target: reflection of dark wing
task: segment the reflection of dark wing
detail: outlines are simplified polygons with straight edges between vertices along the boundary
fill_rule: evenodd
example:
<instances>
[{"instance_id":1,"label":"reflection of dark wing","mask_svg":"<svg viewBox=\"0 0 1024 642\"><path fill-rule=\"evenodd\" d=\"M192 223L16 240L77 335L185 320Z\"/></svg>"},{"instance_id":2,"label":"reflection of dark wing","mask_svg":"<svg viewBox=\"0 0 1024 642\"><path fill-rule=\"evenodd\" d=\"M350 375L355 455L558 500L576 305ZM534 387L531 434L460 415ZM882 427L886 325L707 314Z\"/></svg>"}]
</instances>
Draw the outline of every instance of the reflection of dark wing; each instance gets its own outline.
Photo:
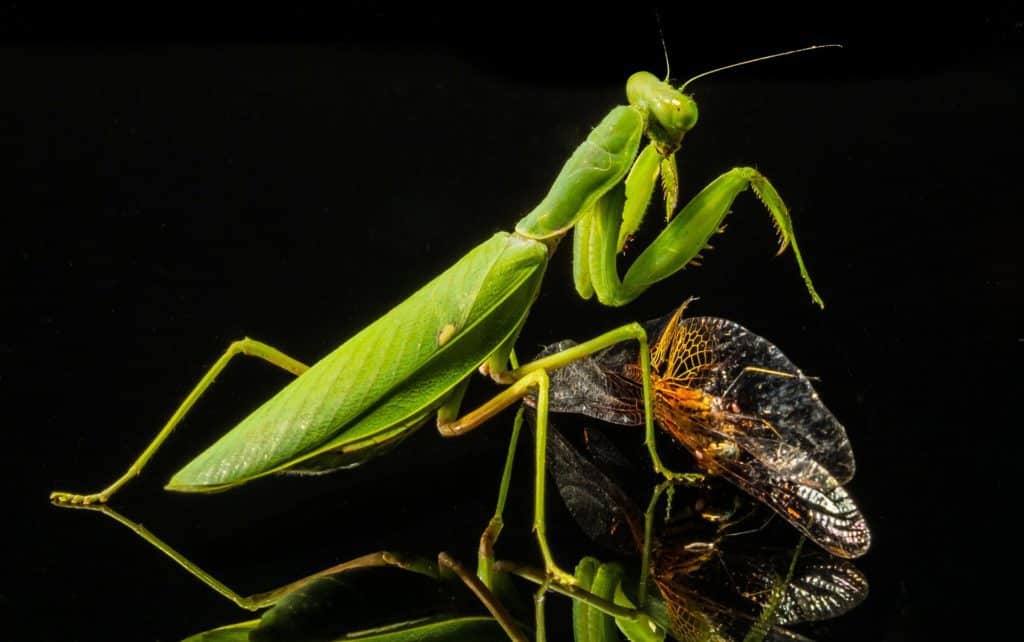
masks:
<instances>
[{"instance_id":1,"label":"reflection of dark wing","mask_svg":"<svg viewBox=\"0 0 1024 642\"><path fill-rule=\"evenodd\" d=\"M678 582L659 582L659 588L667 603L673 636L682 642L729 642L750 639L757 639L769 642L809 642L808 638L776 626L771 626L751 616L729 608L705 598L697 592Z\"/></svg>"},{"instance_id":2,"label":"reflection of dark wing","mask_svg":"<svg viewBox=\"0 0 1024 642\"><path fill-rule=\"evenodd\" d=\"M590 539L621 554L634 555L642 545L643 525L640 510L621 489L580 453L553 425L548 424L547 469L552 476L563 500L574 518Z\"/></svg>"},{"instance_id":3,"label":"reflection of dark wing","mask_svg":"<svg viewBox=\"0 0 1024 642\"><path fill-rule=\"evenodd\" d=\"M744 415L761 418L770 423L782 441L796 446L829 472L841 485L853 478L855 467L853 453L844 428L821 402L807 377L773 344L732 321L710 317L683 318L674 328L669 327L665 330L681 334L680 339L701 355L687 364L694 367L692 387L721 399L725 408L736 408Z\"/></svg>"},{"instance_id":4,"label":"reflection of dark wing","mask_svg":"<svg viewBox=\"0 0 1024 642\"><path fill-rule=\"evenodd\" d=\"M781 440L760 419L718 412L715 426L706 425L696 417L684 417L695 430L700 430L718 439L727 440L739 447L734 456L719 456L714 458L714 473L724 476L751 495L769 506L821 547L838 556L849 558L863 556L870 544L870 532L860 510L837 480L806 452Z\"/></svg>"},{"instance_id":5,"label":"reflection of dark wing","mask_svg":"<svg viewBox=\"0 0 1024 642\"><path fill-rule=\"evenodd\" d=\"M793 576L786 588L786 592L776 611L777 623L783 625L825 620L840 616L860 604L868 595L868 585L865 576L849 562L818 554L801 557L796 564ZM786 573L790 560L789 555L765 556L734 556L729 558L729 567L734 571L737 590L756 602L763 604L771 590Z\"/></svg>"},{"instance_id":6,"label":"reflection of dark wing","mask_svg":"<svg viewBox=\"0 0 1024 642\"><path fill-rule=\"evenodd\" d=\"M549 407L551 412L583 414L606 422L624 425L638 425L643 423L641 393L635 384L617 375L603 361L599 363L595 357L586 357L550 373L550 390ZM577 344L569 339L546 347L536 358L540 358L566 349ZM630 355L625 351L620 349L613 352L606 351L601 353L613 361L623 360L623 364ZM616 358L616 354L625 355L623 359ZM636 351L635 347L631 355L635 359Z\"/></svg>"},{"instance_id":7,"label":"reflection of dark wing","mask_svg":"<svg viewBox=\"0 0 1024 642\"><path fill-rule=\"evenodd\" d=\"M635 555L641 546L643 525L641 511L625 493L553 426L549 425L547 456L547 467L564 501L578 523L590 538L621 553ZM659 578L656 582L665 600L673 635L683 642L730 642L748 639L752 631L757 632L755 638L772 642L800 642L808 639L783 629L760 622L757 617L729 608L712 600L683 584L692 578L685 573L678 573L678 578L671 581ZM766 576L751 579L745 586L760 588L762 581L769 591L781 581L778 577L770 578ZM655 573L666 571L666 562L671 566L672 555L662 558L656 553ZM784 598L774 605L771 621L785 604ZM676 566L691 567L684 563Z\"/></svg>"}]
</instances>

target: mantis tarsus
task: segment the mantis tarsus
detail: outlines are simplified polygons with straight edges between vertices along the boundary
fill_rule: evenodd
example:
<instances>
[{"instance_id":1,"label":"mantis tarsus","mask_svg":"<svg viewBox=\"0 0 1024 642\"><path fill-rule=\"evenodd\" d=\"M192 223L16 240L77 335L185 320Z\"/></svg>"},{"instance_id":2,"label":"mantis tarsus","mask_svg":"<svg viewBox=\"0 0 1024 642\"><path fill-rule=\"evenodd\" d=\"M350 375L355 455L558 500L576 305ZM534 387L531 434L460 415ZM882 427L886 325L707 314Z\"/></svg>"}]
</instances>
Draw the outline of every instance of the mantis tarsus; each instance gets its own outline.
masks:
<instances>
[{"instance_id":1,"label":"mantis tarsus","mask_svg":"<svg viewBox=\"0 0 1024 642\"><path fill-rule=\"evenodd\" d=\"M638 72L626 83L629 105L613 108L568 160L544 200L518 223L514 232L496 234L384 316L311 367L266 344L246 338L233 343L203 377L141 455L109 486L94 494L51 493L55 505L101 505L138 474L223 369L238 353L258 357L298 377L175 475L166 487L180 492L209 492L227 489L275 472L323 471L360 464L394 446L436 414L439 432L450 437L469 431L534 390L538 397L534 527L548 576L569 585L573 577L556 566L545 533L543 476L548 372L615 343L636 340L647 354L647 338L639 324L630 324L603 334L569 351L517 367L509 367L512 348L538 292L545 268L560 240L574 227L574 275L578 292L587 299L594 294L605 305L624 305L693 260L717 231L737 194L751 187L769 211L781 235L783 248L791 245L812 300L821 303L802 262L787 208L768 179L749 166L730 170L699 192L674 218L620 279L614 260L628 235L639 226L659 177L664 188L669 218L674 213L678 187L674 154L697 119L697 106L690 97L647 72ZM510 387L479 408L459 417L460 401L473 372L478 369ZM654 447L649 380L645 380L648 445L656 470L668 478L681 478L663 465ZM242 597L235 601L248 609L256 606ZM212 578L199 576L212 587Z\"/></svg>"}]
</instances>

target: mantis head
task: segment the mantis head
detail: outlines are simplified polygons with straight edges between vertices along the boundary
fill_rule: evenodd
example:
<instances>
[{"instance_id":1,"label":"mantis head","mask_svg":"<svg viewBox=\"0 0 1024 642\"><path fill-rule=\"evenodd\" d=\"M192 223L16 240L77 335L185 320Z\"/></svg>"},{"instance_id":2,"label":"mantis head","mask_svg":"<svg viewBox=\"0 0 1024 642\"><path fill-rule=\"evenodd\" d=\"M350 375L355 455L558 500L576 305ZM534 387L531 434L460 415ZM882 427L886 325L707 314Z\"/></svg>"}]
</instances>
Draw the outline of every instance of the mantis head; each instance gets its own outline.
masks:
<instances>
[{"instance_id":1,"label":"mantis head","mask_svg":"<svg viewBox=\"0 0 1024 642\"><path fill-rule=\"evenodd\" d=\"M633 74L627 81L626 92L630 104L644 112L647 124L647 134L655 144L662 156L669 156L677 150L685 133L695 126L698 118L697 105L691 97L650 73L641 71Z\"/></svg>"}]
</instances>

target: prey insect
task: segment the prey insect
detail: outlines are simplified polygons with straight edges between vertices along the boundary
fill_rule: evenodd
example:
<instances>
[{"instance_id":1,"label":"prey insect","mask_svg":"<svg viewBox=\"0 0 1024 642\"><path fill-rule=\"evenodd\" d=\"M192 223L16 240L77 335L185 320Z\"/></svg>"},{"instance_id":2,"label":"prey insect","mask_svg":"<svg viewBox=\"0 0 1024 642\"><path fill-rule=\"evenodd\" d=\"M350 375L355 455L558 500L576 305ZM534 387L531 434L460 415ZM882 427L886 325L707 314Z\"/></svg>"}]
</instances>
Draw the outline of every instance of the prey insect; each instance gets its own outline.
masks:
<instances>
[{"instance_id":1,"label":"prey insect","mask_svg":"<svg viewBox=\"0 0 1024 642\"><path fill-rule=\"evenodd\" d=\"M743 554L725 549L724 540L733 534L740 520L713 518L703 510L674 511L670 520L656 525L655 517L659 501L669 481L657 486L645 512L640 509L630 494L554 426L549 426L549 470L562 498L573 517L591 539L613 553L631 558L641 557L640 587L634 599L644 605L673 637L684 642L743 640L795 641L807 639L782 627L812 621L835 618L858 605L867 596L867 583L863 575L847 561L818 552L807 555L800 550L772 552L759 549ZM612 593L608 573L625 585L625 572L609 570L592 558L584 559L576 571L587 579L580 584L598 592ZM577 631L595 631L610 626L610 616L579 602L573 604ZM587 431L588 451L609 462L617 459L613 448L603 442L600 431ZM625 621L618 625L630 640L661 639ZM656 590L656 596L649 600L645 597L648 580Z\"/></svg>"},{"instance_id":2,"label":"prey insect","mask_svg":"<svg viewBox=\"0 0 1024 642\"><path fill-rule=\"evenodd\" d=\"M608 332L567 351L514 368L510 360L515 342L536 299L546 267L560 240L574 227L574 272L579 293L613 306L626 305L652 285L686 266L718 231L736 196L750 187L761 200L780 233L782 249L791 247L811 299L820 304L798 248L788 209L769 180L750 166L732 169L710 183L673 217L679 192L675 156L684 136L697 124L697 105L690 96L647 72L637 72L626 82L627 105L613 108L568 159L545 198L509 232L496 233L396 307L310 367L269 345L248 338L234 342L206 373L140 456L109 486L91 495L54 491L50 501L61 506L85 506L105 503L140 472L235 355L255 356L295 375L295 379L177 472L165 487L171 491L203 493L227 490L274 473L327 471L359 465L395 446L434 416L442 436L465 434L532 391L539 398L533 526L547 574L557 582L571 584L573 576L556 565L547 541L543 476L549 373L578 359L623 341L637 341L642 355L649 353L645 329L634 323ZM660 180L670 221L620 279L615 260L625 238L639 225ZM460 415L461 401L472 374L478 370L509 387L476 410ZM258 608L257 604L201 573L197 577L244 608ZM652 445L650 452L656 469L667 478L679 477L663 465ZM642 367L646 391L650 391L646 357ZM646 425L654 431L648 397Z\"/></svg>"},{"instance_id":3,"label":"prey insect","mask_svg":"<svg viewBox=\"0 0 1024 642\"><path fill-rule=\"evenodd\" d=\"M709 317L682 318L686 302L672 314L644 325L653 340L650 353L650 378L654 393L654 415L661 428L692 454L697 467L707 475L723 477L769 507L826 551L841 557L854 558L864 554L870 545L870 531L859 509L843 487L854 475L854 456L844 428L824 406L806 376L772 344L731 321ZM645 423L645 356L621 346L573 363L552 376L549 406L550 412L574 412L617 424L638 425ZM546 349L557 354L574 346L569 340Z\"/></svg>"}]
</instances>

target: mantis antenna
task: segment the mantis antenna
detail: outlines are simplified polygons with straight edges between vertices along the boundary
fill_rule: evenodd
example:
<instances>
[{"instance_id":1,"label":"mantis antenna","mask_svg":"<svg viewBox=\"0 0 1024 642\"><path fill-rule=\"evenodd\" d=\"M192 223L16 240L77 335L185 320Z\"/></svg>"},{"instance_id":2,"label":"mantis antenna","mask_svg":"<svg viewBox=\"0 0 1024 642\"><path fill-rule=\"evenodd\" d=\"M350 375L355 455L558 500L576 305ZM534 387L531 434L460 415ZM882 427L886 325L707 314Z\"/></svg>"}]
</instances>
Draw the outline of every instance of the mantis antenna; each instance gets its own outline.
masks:
<instances>
[{"instance_id":1,"label":"mantis antenna","mask_svg":"<svg viewBox=\"0 0 1024 642\"><path fill-rule=\"evenodd\" d=\"M759 57L742 61L717 68L701 73L689 79L680 86L679 91L683 92L689 84L696 80L718 72L750 64L777 58L824 48L842 48L842 44L826 44L822 45L815 45Z\"/></svg>"},{"instance_id":2,"label":"mantis antenna","mask_svg":"<svg viewBox=\"0 0 1024 642\"><path fill-rule=\"evenodd\" d=\"M670 77L670 60L665 37L659 11L655 8L655 15L659 33L660 40L662 45L666 67L666 74L664 80L668 84Z\"/></svg>"}]
</instances>

